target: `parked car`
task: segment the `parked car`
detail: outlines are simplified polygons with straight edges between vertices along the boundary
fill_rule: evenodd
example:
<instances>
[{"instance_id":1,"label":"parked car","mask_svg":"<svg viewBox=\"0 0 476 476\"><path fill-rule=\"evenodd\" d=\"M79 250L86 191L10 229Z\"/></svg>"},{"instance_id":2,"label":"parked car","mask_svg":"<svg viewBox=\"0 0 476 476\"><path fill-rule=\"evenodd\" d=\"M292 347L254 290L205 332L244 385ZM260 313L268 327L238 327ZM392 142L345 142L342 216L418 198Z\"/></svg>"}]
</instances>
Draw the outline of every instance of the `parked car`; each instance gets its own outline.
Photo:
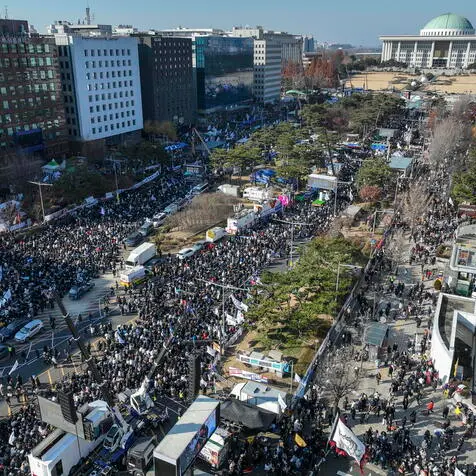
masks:
<instances>
[{"instance_id":1,"label":"parked car","mask_svg":"<svg viewBox=\"0 0 476 476\"><path fill-rule=\"evenodd\" d=\"M10 323L6 326L1 329L0 330L0 342L3 342L13 337L28 321L23 319L24 320L16 320Z\"/></svg>"},{"instance_id":2,"label":"parked car","mask_svg":"<svg viewBox=\"0 0 476 476\"><path fill-rule=\"evenodd\" d=\"M44 326L43 322L39 319L35 319L26 324L26 325L15 334L15 340L19 342L24 342L31 338L42 330Z\"/></svg>"},{"instance_id":3,"label":"parked car","mask_svg":"<svg viewBox=\"0 0 476 476\"><path fill-rule=\"evenodd\" d=\"M209 187L209 186L208 182L204 182L193 187L191 192L192 192L193 195L198 195L206 191Z\"/></svg>"},{"instance_id":4,"label":"parked car","mask_svg":"<svg viewBox=\"0 0 476 476\"><path fill-rule=\"evenodd\" d=\"M90 290L95 286L95 282L90 281L89 282L78 284L71 287L68 294L71 300L77 300L79 299Z\"/></svg>"},{"instance_id":5,"label":"parked car","mask_svg":"<svg viewBox=\"0 0 476 476\"><path fill-rule=\"evenodd\" d=\"M201 240L193 244L191 248L197 252L202 250L208 243L208 242L204 240Z\"/></svg>"},{"instance_id":6,"label":"parked car","mask_svg":"<svg viewBox=\"0 0 476 476\"><path fill-rule=\"evenodd\" d=\"M181 260L185 259L194 255L196 251L192 248L183 248L177 253L177 257Z\"/></svg>"},{"instance_id":7,"label":"parked car","mask_svg":"<svg viewBox=\"0 0 476 476\"><path fill-rule=\"evenodd\" d=\"M179 211L179 207L176 203L172 203L165 208L164 211L166 214L171 215Z\"/></svg>"},{"instance_id":8,"label":"parked car","mask_svg":"<svg viewBox=\"0 0 476 476\"><path fill-rule=\"evenodd\" d=\"M0 360L4 360L5 358L9 357L9 353L8 346L4 344L0 344Z\"/></svg>"},{"instance_id":9,"label":"parked car","mask_svg":"<svg viewBox=\"0 0 476 476\"><path fill-rule=\"evenodd\" d=\"M167 214L163 212L156 214L152 219L152 223L154 227L158 227L162 225L167 217Z\"/></svg>"},{"instance_id":10,"label":"parked car","mask_svg":"<svg viewBox=\"0 0 476 476\"><path fill-rule=\"evenodd\" d=\"M143 237L147 237L153 230L154 226L152 222L151 221L147 221L139 228L138 233L140 233Z\"/></svg>"},{"instance_id":11,"label":"parked car","mask_svg":"<svg viewBox=\"0 0 476 476\"><path fill-rule=\"evenodd\" d=\"M127 246L134 247L141 243L141 242L143 239L143 235L137 231L133 233L126 238L125 242Z\"/></svg>"}]
</instances>

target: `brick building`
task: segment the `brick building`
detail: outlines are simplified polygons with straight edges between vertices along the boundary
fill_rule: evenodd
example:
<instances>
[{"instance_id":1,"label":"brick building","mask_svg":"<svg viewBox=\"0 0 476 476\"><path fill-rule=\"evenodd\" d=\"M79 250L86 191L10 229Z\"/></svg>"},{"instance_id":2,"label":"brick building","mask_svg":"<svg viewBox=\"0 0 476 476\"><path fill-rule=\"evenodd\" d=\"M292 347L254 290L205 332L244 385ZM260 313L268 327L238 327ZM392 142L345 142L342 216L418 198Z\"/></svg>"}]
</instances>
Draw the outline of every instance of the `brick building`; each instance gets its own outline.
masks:
<instances>
[{"instance_id":1,"label":"brick building","mask_svg":"<svg viewBox=\"0 0 476 476\"><path fill-rule=\"evenodd\" d=\"M0 37L0 159L16 154L35 155L45 158L62 158L68 151L68 141L56 46L53 38L47 38L16 32L14 23L9 30L5 22L12 21L24 31L24 23L13 20L3 20L1 25L3 33Z\"/></svg>"}]
</instances>

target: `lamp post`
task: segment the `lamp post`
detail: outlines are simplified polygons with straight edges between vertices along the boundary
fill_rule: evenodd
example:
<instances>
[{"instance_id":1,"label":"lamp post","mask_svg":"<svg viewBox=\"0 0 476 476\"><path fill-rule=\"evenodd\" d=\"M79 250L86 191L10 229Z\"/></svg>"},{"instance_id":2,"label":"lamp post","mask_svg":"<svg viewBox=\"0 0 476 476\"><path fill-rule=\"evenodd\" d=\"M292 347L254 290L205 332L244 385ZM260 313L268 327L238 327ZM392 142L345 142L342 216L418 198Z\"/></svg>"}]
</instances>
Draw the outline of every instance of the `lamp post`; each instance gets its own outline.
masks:
<instances>
[{"instance_id":1,"label":"lamp post","mask_svg":"<svg viewBox=\"0 0 476 476\"><path fill-rule=\"evenodd\" d=\"M29 183L36 185L39 187L40 200L43 218L43 224L45 221L45 214L43 198L42 193L42 186L52 186L52 184L39 182L35 181L29 181Z\"/></svg>"},{"instance_id":2,"label":"lamp post","mask_svg":"<svg viewBox=\"0 0 476 476\"><path fill-rule=\"evenodd\" d=\"M362 266L349 264L342 263L338 263L337 270L336 284L335 293L335 301L337 302L340 274L340 268L342 267L354 269L362 269Z\"/></svg>"},{"instance_id":3,"label":"lamp post","mask_svg":"<svg viewBox=\"0 0 476 476\"><path fill-rule=\"evenodd\" d=\"M313 226L310 223L294 222L277 219L273 219L273 221L277 222L291 225L291 232L290 253L290 260L288 266L290 268L292 267L293 263L293 251L294 231L294 226L298 225L303 226Z\"/></svg>"},{"instance_id":4,"label":"lamp post","mask_svg":"<svg viewBox=\"0 0 476 476\"><path fill-rule=\"evenodd\" d=\"M114 158L109 158L104 160L111 162L113 165L115 177L116 193L116 199L118 203L119 201L118 180L117 173L117 164L122 162L122 160Z\"/></svg>"},{"instance_id":5,"label":"lamp post","mask_svg":"<svg viewBox=\"0 0 476 476\"><path fill-rule=\"evenodd\" d=\"M222 324L220 332L221 338L221 352L223 356L223 352L224 354L225 334L226 319L225 314L225 290L232 290L249 291L249 289L232 286L219 283L200 278L196 278L197 281L203 282L209 285L221 288L222 292Z\"/></svg>"}]
</instances>

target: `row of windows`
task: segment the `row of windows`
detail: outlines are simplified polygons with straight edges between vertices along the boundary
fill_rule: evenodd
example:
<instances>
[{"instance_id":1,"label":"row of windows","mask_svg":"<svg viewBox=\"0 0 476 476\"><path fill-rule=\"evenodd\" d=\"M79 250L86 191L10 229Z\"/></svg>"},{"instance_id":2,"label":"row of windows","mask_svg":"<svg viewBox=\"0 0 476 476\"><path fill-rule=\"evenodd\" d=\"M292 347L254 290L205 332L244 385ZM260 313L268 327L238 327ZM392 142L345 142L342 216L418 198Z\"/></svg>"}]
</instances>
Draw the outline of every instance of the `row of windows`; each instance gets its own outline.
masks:
<instances>
[{"instance_id":1,"label":"row of windows","mask_svg":"<svg viewBox=\"0 0 476 476\"><path fill-rule=\"evenodd\" d=\"M109 61L107 60L103 61L99 60L100 61L85 61L85 66L87 69L92 68L112 67L131 66L132 64L131 60L121 60L114 61L114 60Z\"/></svg>"},{"instance_id":2,"label":"row of windows","mask_svg":"<svg viewBox=\"0 0 476 476\"><path fill-rule=\"evenodd\" d=\"M53 70L32 70L34 71L29 71L4 74L5 73L0 72L0 82L5 82L3 81L19 83L20 84L25 81L26 82L31 80L35 81L39 79L55 79L55 74Z\"/></svg>"},{"instance_id":3,"label":"row of windows","mask_svg":"<svg viewBox=\"0 0 476 476\"><path fill-rule=\"evenodd\" d=\"M117 73L117 77L123 77L132 76L132 70L125 70L123 71L119 70L116 72L117 71L96 72L90 73L86 73L86 78L87 80L96 79L102 79L106 78L107 80L110 76L115 79Z\"/></svg>"},{"instance_id":4,"label":"row of windows","mask_svg":"<svg viewBox=\"0 0 476 476\"><path fill-rule=\"evenodd\" d=\"M32 123L29 125L25 122L22 126L10 127L4 129L0 129L0 135L2 132L13 136L13 132L17 132L23 130L27 131L31 129L35 129L39 128L44 129L50 129L54 127L59 127L60 123L59 119L54 119L56 120L37 123ZM53 111L49 109L45 109L44 112L45 116L47 113L50 118L53 113ZM5 114L2 121L2 115L0 115L0 123L4 123L6 124L12 121L5 120Z\"/></svg>"},{"instance_id":5,"label":"row of windows","mask_svg":"<svg viewBox=\"0 0 476 476\"><path fill-rule=\"evenodd\" d=\"M108 117L107 113L102 116L91 117L90 119L90 123L93 124L110 121L116 120L120 118L124 119L126 117L130 117L130 116L132 112L132 116L136 115L134 110L131 111L126 111L126 113L124 113L124 111L120 113L116 112L115 114L110 113Z\"/></svg>"},{"instance_id":6,"label":"row of windows","mask_svg":"<svg viewBox=\"0 0 476 476\"><path fill-rule=\"evenodd\" d=\"M121 98L123 93L121 90L118 94L117 92L111 93L103 93L99 94L91 95L88 96L88 101L90 102L104 100L109 99L107 100ZM130 92L130 96L132 97L134 96L134 92L132 89ZM134 103L133 99L132 101L131 100L132 104Z\"/></svg>"},{"instance_id":7,"label":"row of windows","mask_svg":"<svg viewBox=\"0 0 476 476\"><path fill-rule=\"evenodd\" d=\"M122 102L118 103L109 103L108 105L104 104L102 106L96 105L95 107L90 105L89 110L90 114L94 114L92 113L97 112L104 111L109 110L110 112L113 108L116 110L120 108L124 108L124 104L125 103ZM135 111L134 109L130 111L126 111L126 114L128 118L130 113L134 117L135 115ZM133 104L129 105L132 107L135 105ZM129 107L128 101L127 106L125 107ZM120 117L124 117L123 115ZM133 101L131 102L134 103Z\"/></svg>"},{"instance_id":8,"label":"row of windows","mask_svg":"<svg viewBox=\"0 0 476 476\"><path fill-rule=\"evenodd\" d=\"M5 58L0 58L0 68L18 68L35 67L52 66L53 64L52 58L48 57L45 58L41 57L31 57L9 58L3 57Z\"/></svg>"},{"instance_id":9,"label":"row of windows","mask_svg":"<svg viewBox=\"0 0 476 476\"><path fill-rule=\"evenodd\" d=\"M31 97L29 98L22 98L18 100L3 100L1 104L2 104L2 108L5 110L16 110L20 109L20 110L25 108L27 104L29 104L33 105L33 100L35 100ZM47 87L41 91L45 92L49 90L48 89L47 85L42 85ZM52 95L51 98L55 98L56 100L56 95ZM39 93L41 89L37 89L39 90L34 92Z\"/></svg>"},{"instance_id":10,"label":"row of windows","mask_svg":"<svg viewBox=\"0 0 476 476\"><path fill-rule=\"evenodd\" d=\"M1 45L0 52L5 54L10 53L16 54L21 53L27 53L27 52L31 54L36 53L40 54L45 53L50 53L50 44L36 44L36 45L29 43L30 44L21 43L13 44L2 43Z\"/></svg>"},{"instance_id":11,"label":"row of windows","mask_svg":"<svg viewBox=\"0 0 476 476\"><path fill-rule=\"evenodd\" d=\"M91 83L87 84L87 90L89 91L93 91L108 89L114 89L118 88L127 87L128 86L127 82L118 81L117 84L115 81L111 83L95 83L91 84ZM112 88L111 86L112 83Z\"/></svg>"},{"instance_id":12,"label":"row of windows","mask_svg":"<svg viewBox=\"0 0 476 476\"><path fill-rule=\"evenodd\" d=\"M23 85L21 84L14 86L4 87L0 87L0 95L9 95L9 97L15 97L18 93L18 96L22 96L30 93L50 90L51 92L56 90L56 83L45 83L41 84L37 83L38 84L27 84Z\"/></svg>"},{"instance_id":13,"label":"row of windows","mask_svg":"<svg viewBox=\"0 0 476 476\"><path fill-rule=\"evenodd\" d=\"M119 130L122 126L123 130L126 126L127 123L127 127L135 126L136 124L136 120L132 120L132 121L128 120L127 122L118 123L114 124L110 124L110 130L108 125L104 125L104 132L108 132L109 130L114 131L115 129ZM97 134L95 133L101 134L103 131L103 127L101 126L97 128L95 127L92 128L92 134Z\"/></svg>"},{"instance_id":14,"label":"row of windows","mask_svg":"<svg viewBox=\"0 0 476 476\"><path fill-rule=\"evenodd\" d=\"M116 49L93 49L87 50L89 49L84 49L84 56L92 56L90 57L99 56L126 56L124 55L130 56L131 54L131 50L129 49L120 49L122 50Z\"/></svg>"}]
</instances>

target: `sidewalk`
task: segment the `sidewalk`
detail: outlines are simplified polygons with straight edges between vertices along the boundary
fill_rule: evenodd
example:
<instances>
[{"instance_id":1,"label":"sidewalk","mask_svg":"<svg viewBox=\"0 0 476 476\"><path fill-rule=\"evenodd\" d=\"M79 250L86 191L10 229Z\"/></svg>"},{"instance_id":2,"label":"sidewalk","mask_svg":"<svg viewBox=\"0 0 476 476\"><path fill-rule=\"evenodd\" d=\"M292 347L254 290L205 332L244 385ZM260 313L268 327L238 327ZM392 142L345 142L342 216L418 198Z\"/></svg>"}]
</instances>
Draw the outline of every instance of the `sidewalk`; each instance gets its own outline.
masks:
<instances>
[{"instance_id":1,"label":"sidewalk","mask_svg":"<svg viewBox=\"0 0 476 476\"><path fill-rule=\"evenodd\" d=\"M451 408L448 417L455 432L450 450L446 452L445 457L451 457L457 455L459 464L471 464L476 461L476 436L466 440L461 450L456 450L457 442L463 433L461 419L454 414L455 402L444 397L440 387L435 391L430 387L425 387L420 405L418 405L414 397L410 397L410 403L406 411L402 407L402 396L395 397L395 422L400 427L403 416L407 417L407 428L411 428L410 435L413 443L420 446L424 434L427 429L434 436L434 431L441 428L443 421L442 410L447 405ZM417 327L415 317L395 320L390 318L385 321L389 326L389 337L386 345L398 344L398 352L409 351L409 343L417 343L417 351L420 351L419 344L428 324L429 316L433 321L433 313L428 316L427 309L432 303L425 300L419 309L418 316L422 318L421 327ZM379 370L382 377L379 385L376 379L377 370L375 361L364 361L360 372L361 380L358 390L348 397L350 403L358 398L364 392L370 397L377 391L383 399L389 399L389 394L391 379L388 374L388 368L381 364ZM386 427L382 424L383 412L378 416L370 412L367 422L360 424L361 419L358 411L354 421L348 412L348 421L355 434L362 438L363 434L371 427L374 431L387 431ZM410 284L421 283L421 268L420 264L412 266L408 265L400 266L394 283L404 282L407 289ZM377 301L376 312L378 316L378 309L384 308L389 301L392 306L390 316L396 313L401 298L396 298L394 294L381 291L376 293ZM384 272L373 282L385 285L392 274ZM428 416L426 410L426 404L431 400L435 403L434 412ZM416 424L412 427L409 421L410 414L414 409L417 413ZM372 303L374 296L374 290L366 292L365 297ZM426 290L432 289L434 278L424 282ZM379 474L388 474L380 468L377 472L375 465L371 465L373 471ZM442 272L444 268L444 263L438 262L435 266ZM413 244L409 243L406 255L408 255ZM404 301L408 304L408 297L405 293ZM431 448L434 449L436 445L434 441ZM360 345L358 351L364 346ZM361 366L360 362L354 364Z\"/></svg>"}]
</instances>

